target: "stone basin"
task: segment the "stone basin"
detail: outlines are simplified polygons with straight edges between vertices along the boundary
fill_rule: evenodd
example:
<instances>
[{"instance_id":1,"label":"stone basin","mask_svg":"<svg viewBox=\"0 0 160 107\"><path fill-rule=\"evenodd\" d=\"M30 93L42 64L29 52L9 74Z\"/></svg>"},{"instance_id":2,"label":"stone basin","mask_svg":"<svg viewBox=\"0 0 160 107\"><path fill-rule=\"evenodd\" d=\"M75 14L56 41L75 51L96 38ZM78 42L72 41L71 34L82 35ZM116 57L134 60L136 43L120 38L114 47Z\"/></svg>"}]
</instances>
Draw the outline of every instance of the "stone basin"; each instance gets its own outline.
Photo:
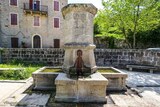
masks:
<instances>
[{"instance_id":1,"label":"stone basin","mask_svg":"<svg viewBox=\"0 0 160 107\"><path fill-rule=\"evenodd\" d=\"M115 71L111 73L106 72L108 73L102 72L101 73L104 77L108 79L108 84L107 91L119 91L126 90L126 79L128 76L128 75L120 70L113 67L99 67L98 70L101 69L107 69Z\"/></svg>"},{"instance_id":2,"label":"stone basin","mask_svg":"<svg viewBox=\"0 0 160 107\"><path fill-rule=\"evenodd\" d=\"M108 80L98 72L93 74L92 74L87 78L71 79L66 76L68 75L64 73L60 73L56 79L55 81L56 87L56 92L55 101L58 102L74 102L78 103L87 102L102 103L106 103L106 101L107 101L105 97L106 97L106 89L108 82Z\"/></svg>"},{"instance_id":3,"label":"stone basin","mask_svg":"<svg viewBox=\"0 0 160 107\"><path fill-rule=\"evenodd\" d=\"M59 73L57 72L43 72L44 70L49 68L50 69L58 69L61 67L43 67L39 69L32 73L34 88L36 90L53 90L55 87L55 78L57 77Z\"/></svg>"},{"instance_id":4,"label":"stone basin","mask_svg":"<svg viewBox=\"0 0 160 107\"><path fill-rule=\"evenodd\" d=\"M39 69L33 73L32 72L32 76L34 81L34 89L39 90L53 90L55 87L55 80L56 78L60 72L44 72L42 71L48 68L51 69L51 68L54 69L63 69L60 67L43 67ZM111 73L113 72L109 73L111 72L104 73L106 72L101 72L102 75L107 79L108 79L108 83L107 90L110 91L118 91L125 90L126 88L126 83L125 83L127 76L127 74L118 69L111 67L98 67L98 70L103 69L109 69L109 70L111 69L117 72Z\"/></svg>"}]
</instances>

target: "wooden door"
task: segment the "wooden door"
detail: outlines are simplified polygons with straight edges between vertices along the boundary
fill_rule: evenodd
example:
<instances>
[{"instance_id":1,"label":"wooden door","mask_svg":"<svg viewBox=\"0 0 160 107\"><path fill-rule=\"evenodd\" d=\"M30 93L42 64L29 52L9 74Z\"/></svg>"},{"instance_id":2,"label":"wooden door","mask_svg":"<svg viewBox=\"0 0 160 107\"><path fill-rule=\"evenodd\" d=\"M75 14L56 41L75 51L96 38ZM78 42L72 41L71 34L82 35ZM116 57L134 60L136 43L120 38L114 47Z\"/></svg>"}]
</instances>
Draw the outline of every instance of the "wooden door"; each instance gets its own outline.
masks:
<instances>
[{"instance_id":1,"label":"wooden door","mask_svg":"<svg viewBox=\"0 0 160 107\"><path fill-rule=\"evenodd\" d=\"M18 48L18 38L11 38L11 48Z\"/></svg>"},{"instance_id":2,"label":"wooden door","mask_svg":"<svg viewBox=\"0 0 160 107\"><path fill-rule=\"evenodd\" d=\"M54 39L54 48L60 48L60 39Z\"/></svg>"},{"instance_id":3,"label":"wooden door","mask_svg":"<svg viewBox=\"0 0 160 107\"><path fill-rule=\"evenodd\" d=\"M41 40L40 36L36 35L35 37L34 35L33 42L33 48L41 48Z\"/></svg>"}]
</instances>

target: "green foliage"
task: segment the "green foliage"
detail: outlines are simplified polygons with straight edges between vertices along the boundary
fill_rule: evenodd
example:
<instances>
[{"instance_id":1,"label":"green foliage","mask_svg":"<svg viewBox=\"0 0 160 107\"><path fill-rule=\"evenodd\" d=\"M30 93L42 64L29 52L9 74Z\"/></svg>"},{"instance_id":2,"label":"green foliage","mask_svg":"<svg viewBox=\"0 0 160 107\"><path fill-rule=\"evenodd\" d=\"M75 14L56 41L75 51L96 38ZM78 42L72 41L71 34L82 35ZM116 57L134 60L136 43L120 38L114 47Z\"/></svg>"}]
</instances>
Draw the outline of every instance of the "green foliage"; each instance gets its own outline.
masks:
<instances>
[{"instance_id":1,"label":"green foliage","mask_svg":"<svg viewBox=\"0 0 160 107\"><path fill-rule=\"evenodd\" d=\"M0 74L0 78L3 79L17 80L20 80L28 78L30 76L28 72L26 70L20 71L22 70L8 70L6 71L1 71Z\"/></svg>"},{"instance_id":2,"label":"green foliage","mask_svg":"<svg viewBox=\"0 0 160 107\"><path fill-rule=\"evenodd\" d=\"M157 29L151 30L140 32L137 33L137 45L141 48L149 48L160 47L160 41L159 43L160 39L160 25Z\"/></svg>"},{"instance_id":3,"label":"green foliage","mask_svg":"<svg viewBox=\"0 0 160 107\"><path fill-rule=\"evenodd\" d=\"M36 64L26 63L22 61L18 60L20 61L16 60L11 60L13 61L4 64L0 64L0 68L24 68L24 70L12 70L4 71L0 71L0 79L5 80L5 79L12 80L20 80L29 78L32 74L32 72L36 71L38 69L44 65L42 64Z\"/></svg>"},{"instance_id":4,"label":"green foliage","mask_svg":"<svg viewBox=\"0 0 160 107\"><path fill-rule=\"evenodd\" d=\"M160 24L160 3L159 1L151 0L107 0L103 0L104 10L100 10L98 13L97 17L95 18L95 22L94 22L99 30L98 34L94 34L97 35L106 36L110 37L109 36L113 37L117 39L125 39L125 41L129 48L136 48L136 45L138 37L138 33L141 32L145 32L152 31L155 29L157 29Z\"/></svg>"}]
</instances>

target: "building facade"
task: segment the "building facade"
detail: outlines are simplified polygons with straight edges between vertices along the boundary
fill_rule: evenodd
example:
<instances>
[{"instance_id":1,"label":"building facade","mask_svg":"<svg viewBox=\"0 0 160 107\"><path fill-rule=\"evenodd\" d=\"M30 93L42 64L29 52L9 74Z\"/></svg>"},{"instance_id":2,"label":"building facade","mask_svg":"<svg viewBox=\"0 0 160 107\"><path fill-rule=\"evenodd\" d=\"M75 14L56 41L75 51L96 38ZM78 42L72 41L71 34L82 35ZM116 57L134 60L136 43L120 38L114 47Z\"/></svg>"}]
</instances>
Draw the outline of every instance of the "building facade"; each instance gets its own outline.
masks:
<instances>
[{"instance_id":1,"label":"building facade","mask_svg":"<svg viewBox=\"0 0 160 107\"><path fill-rule=\"evenodd\" d=\"M0 0L0 47L9 48L22 48L20 47L27 48L57 48L61 47L64 43L63 38L65 33L63 33L63 28L64 20L61 11L62 8L68 4L68 0Z\"/></svg>"}]
</instances>

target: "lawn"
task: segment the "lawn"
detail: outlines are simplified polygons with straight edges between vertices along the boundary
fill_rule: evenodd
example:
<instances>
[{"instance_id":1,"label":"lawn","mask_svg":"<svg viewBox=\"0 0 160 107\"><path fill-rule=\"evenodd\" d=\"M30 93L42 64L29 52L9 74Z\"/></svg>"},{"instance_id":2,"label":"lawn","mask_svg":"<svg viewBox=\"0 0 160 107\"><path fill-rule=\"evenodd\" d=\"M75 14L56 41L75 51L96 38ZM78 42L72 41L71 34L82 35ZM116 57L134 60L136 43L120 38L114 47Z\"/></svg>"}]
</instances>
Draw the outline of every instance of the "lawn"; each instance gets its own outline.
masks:
<instances>
[{"instance_id":1,"label":"lawn","mask_svg":"<svg viewBox=\"0 0 160 107\"><path fill-rule=\"evenodd\" d=\"M0 80L23 80L28 78L31 77L32 73L33 72L42 67L44 65L40 64L37 64L25 63L22 61L12 61L7 63L1 64L0 63L0 68L23 68L25 69L21 71L19 70L14 70L0 71Z\"/></svg>"}]
</instances>

